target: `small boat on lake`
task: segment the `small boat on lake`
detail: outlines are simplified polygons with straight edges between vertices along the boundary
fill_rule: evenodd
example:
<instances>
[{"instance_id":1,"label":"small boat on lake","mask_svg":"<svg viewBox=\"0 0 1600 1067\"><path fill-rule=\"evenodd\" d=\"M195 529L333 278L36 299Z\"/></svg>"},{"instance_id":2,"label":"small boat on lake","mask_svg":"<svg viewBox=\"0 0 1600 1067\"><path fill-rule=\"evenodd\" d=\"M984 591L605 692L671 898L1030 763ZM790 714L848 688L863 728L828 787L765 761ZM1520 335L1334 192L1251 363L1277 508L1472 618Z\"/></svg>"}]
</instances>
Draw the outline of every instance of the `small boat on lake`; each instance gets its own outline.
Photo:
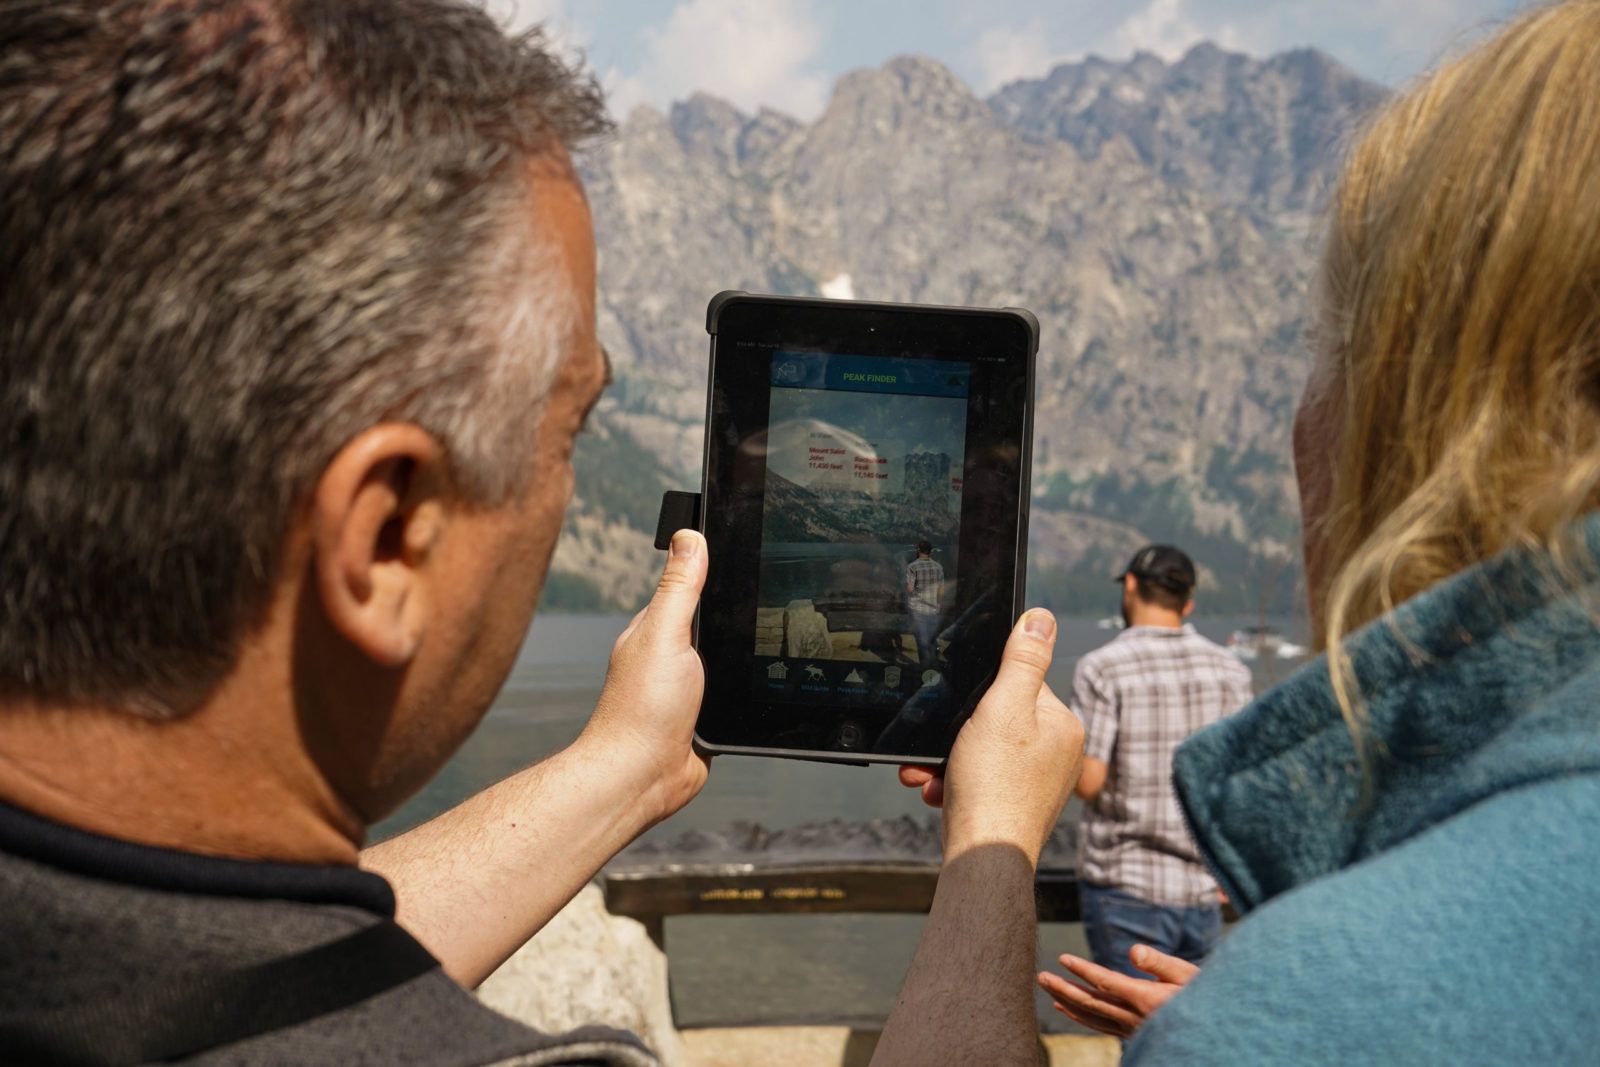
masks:
<instances>
[{"instance_id":1,"label":"small boat on lake","mask_svg":"<svg viewBox=\"0 0 1600 1067\"><path fill-rule=\"evenodd\" d=\"M1235 630L1229 638L1228 649L1241 660L1252 661L1265 657L1284 659L1303 657L1310 651L1304 646L1286 640L1280 632L1269 626L1254 626Z\"/></svg>"}]
</instances>

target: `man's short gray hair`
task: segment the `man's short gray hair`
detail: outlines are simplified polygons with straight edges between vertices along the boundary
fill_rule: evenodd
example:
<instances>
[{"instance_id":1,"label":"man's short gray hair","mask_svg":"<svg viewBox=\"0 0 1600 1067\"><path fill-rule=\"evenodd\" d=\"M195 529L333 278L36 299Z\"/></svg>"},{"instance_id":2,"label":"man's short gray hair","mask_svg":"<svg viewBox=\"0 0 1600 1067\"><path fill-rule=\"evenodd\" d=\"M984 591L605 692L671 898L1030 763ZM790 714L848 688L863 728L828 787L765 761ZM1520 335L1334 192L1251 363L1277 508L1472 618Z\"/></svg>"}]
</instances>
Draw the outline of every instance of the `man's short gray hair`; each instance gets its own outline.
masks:
<instances>
[{"instance_id":1,"label":"man's short gray hair","mask_svg":"<svg viewBox=\"0 0 1600 1067\"><path fill-rule=\"evenodd\" d=\"M597 86L552 54L537 33L510 41L481 10L450 0L0 0L0 651L0 700L114 704L158 716L196 706L233 664L242 637L259 622L279 573L285 529L327 461L354 436L386 418L417 422L440 440L469 501L491 507L526 487L537 418L577 315L576 295L544 261L558 253L531 231L529 165L601 132L606 124Z\"/></svg>"}]
</instances>

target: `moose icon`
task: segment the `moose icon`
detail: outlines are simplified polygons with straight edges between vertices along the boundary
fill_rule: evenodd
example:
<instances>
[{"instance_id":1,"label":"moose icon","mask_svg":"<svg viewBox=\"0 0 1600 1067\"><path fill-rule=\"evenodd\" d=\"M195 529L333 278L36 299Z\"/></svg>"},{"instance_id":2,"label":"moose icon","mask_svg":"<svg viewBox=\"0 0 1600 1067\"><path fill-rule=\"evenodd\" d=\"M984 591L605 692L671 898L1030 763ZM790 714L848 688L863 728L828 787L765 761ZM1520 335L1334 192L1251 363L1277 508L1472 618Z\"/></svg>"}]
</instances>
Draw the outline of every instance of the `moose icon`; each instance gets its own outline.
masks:
<instances>
[{"instance_id":1,"label":"moose icon","mask_svg":"<svg viewBox=\"0 0 1600 1067\"><path fill-rule=\"evenodd\" d=\"M806 677L808 681L812 681L821 682L825 681L825 675L822 669L815 665L807 665L805 669Z\"/></svg>"}]
</instances>

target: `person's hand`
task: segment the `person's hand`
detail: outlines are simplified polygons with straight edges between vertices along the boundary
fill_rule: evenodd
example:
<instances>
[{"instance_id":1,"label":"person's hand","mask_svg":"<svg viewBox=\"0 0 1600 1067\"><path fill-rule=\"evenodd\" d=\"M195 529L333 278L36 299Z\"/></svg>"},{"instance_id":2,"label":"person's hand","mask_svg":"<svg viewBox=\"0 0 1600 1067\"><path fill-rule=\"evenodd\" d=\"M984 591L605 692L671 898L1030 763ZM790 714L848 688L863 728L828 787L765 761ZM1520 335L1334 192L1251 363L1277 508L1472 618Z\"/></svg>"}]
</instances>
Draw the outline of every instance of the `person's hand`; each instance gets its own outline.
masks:
<instances>
[{"instance_id":1,"label":"person's hand","mask_svg":"<svg viewBox=\"0 0 1600 1067\"><path fill-rule=\"evenodd\" d=\"M707 572L708 554L704 537L691 529L675 533L664 571L651 602L637 614L615 642L600 700L580 740L608 764L643 775L642 788L656 820L667 817L689 802L703 786L708 776L708 761L692 749L693 732L704 689L704 667L691 642L692 624Z\"/></svg>"},{"instance_id":2,"label":"person's hand","mask_svg":"<svg viewBox=\"0 0 1600 1067\"><path fill-rule=\"evenodd\" d=\"M1023 615L1009 638L997 677L969 720L961 728L942 776L926 767L901 767L900 780L909 787L921 787L925 802L944 809L943 828L946 860L972 847L989 843L1016 844L1035 863L1081 772L1084 732L1081 722L1044 684L1056 637L1056 622L1049 612L1037 608Z\"/></svg>"},{"instance_id":3,"label":"person's hand","mask_svg":"<svg viewBox=\"0 0 1600 1067\"><path fill-rule=\"evenodd\" d=\"M1136 967L1152 975L1155 981L1138 979L1113 971L1071 954L1058 958L1066 970L1086 984L1080 985L1049 972L1041 972L1037 977L1038 984L1053 998L1055 1008L1075 1021L1089 1028L1124 1040L1128 1039L1149 1016L1189 982L1201 969L1195 965L1144 945L1135 945L1130 952L1130 959Z\"/></svg>"}]
</instances>

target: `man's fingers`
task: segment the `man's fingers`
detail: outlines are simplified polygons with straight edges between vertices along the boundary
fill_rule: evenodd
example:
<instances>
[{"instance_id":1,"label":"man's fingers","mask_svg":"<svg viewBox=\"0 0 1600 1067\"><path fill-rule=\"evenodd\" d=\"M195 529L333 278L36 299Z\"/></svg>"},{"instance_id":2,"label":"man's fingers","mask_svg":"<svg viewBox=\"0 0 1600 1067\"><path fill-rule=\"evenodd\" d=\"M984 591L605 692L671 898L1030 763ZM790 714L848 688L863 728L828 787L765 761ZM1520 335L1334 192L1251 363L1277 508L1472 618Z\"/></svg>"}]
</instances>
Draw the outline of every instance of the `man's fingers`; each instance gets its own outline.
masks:
<instances>
[{"instance_id":1,"label":"man's fingers","mask_svg":"<svg viewBox=\"0 0 1600 1067\"><path fill-rule=\"evenodd\" d=\"M929 767L910 765L904 765L899 768L899 778L903 786L911 788L919 788L925 785L936 776L936 771Z\"/></svg>"},{"instance_id":2,"label":"man's fingers","mask_svg":"<svg viewBox=\"0 0 1600 1067\"><path fill-rule=\"evenodd\" d=\"M640 626L650 638L681 638L686 642L706 576L708 554L704 537L696 531L686 529L674 533L666 565L659 583Z\"/></svg>"},{"instance_id":3,"label":"man's fingers","mask_svg":"<svg viewBox=\"0 0 1600 1067\"><path fill-rule=\"evenodd\" d=\"M1200 968L1192 963L1156 950L1149 945L1135 945L1130 952L1130 959L1135 966L1162 981L1178 985L1184 985L1198 973Z\"/></svg>"},{"instance_id":4,"label":"man's fingers","mask_svg":"<svg viewBox=\"0 0 1600 1067\"><path fill-rule=\"evenodd\" d=\"M923 802L932 807L939 808L943 805L944 782L943 773L932 768L913 765L904 765L899 768L899 777L902 784L909 788L921 788Z\"/></svg>"},{"instance_id":5,"label":"man's fingers","mask_svg":"<svg viewBox=\"0 0 1600 1067\"><path fill-rule=\"evenodd\" d=\"M999 671L982 704L994 707L1033 710L1043 685L1045 674L1051 664L1057 628L1053 615L1045 609L1032 609L1024 614L1013 629L1004 650Z\"/></svg>"}]
</instances>

